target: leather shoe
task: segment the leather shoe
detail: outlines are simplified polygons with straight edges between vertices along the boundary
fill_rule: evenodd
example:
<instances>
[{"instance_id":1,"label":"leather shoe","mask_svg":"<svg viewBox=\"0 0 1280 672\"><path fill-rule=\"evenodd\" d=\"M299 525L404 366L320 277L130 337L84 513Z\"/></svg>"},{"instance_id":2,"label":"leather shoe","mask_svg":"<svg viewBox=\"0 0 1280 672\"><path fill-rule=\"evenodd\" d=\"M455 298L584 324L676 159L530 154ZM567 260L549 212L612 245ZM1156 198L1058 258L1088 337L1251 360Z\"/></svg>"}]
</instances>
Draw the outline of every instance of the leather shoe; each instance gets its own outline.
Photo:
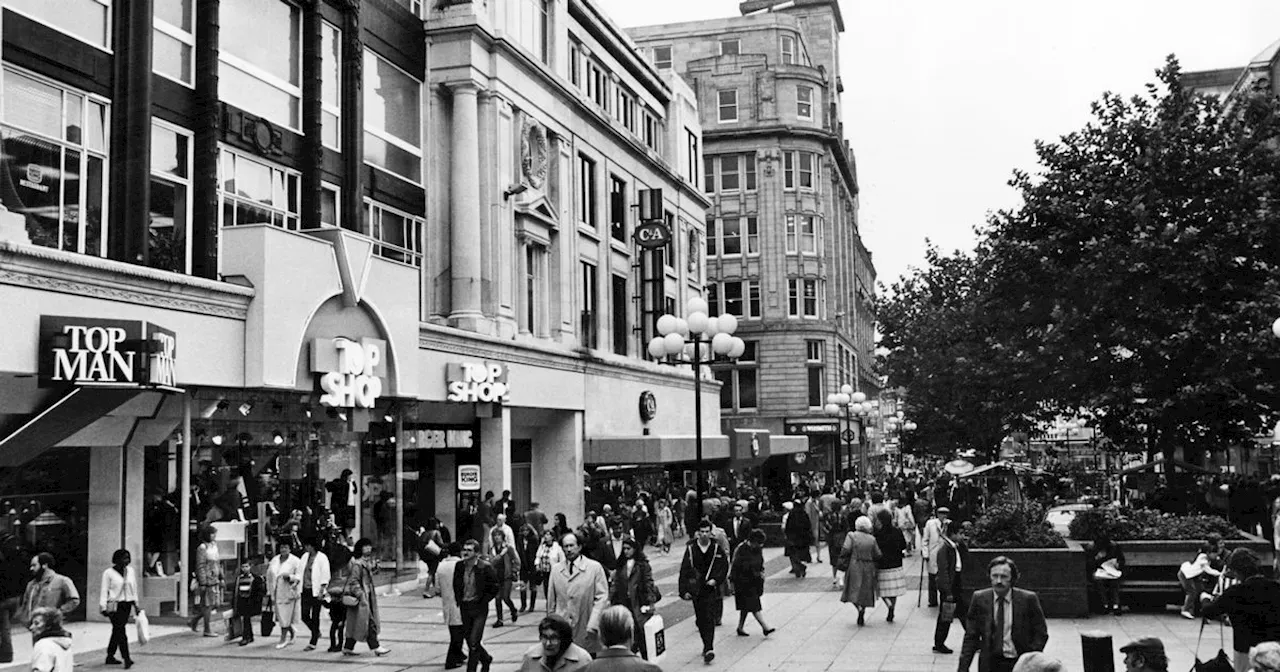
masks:
<instances>
[{"instance_id":1,"label":"leather shoe","mask_svg":"<svg viewBox=\"0 0 1280 672\"><path fill-rule=\"evenodd\" d=\"M932 650L936 653L945 654L950 654L954 651L944 645L935 645Z\"/></svg>"}]
</instances>

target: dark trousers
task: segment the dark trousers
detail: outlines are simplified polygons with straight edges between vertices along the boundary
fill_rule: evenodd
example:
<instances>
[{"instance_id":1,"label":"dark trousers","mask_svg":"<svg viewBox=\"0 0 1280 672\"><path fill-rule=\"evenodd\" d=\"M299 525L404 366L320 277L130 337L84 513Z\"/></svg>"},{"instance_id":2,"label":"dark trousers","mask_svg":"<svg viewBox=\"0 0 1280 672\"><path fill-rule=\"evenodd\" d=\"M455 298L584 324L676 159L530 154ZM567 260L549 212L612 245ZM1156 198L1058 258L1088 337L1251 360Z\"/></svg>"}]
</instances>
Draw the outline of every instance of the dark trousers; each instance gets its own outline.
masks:
<instances>
[{"instance_id":1,"label":"dark trousers","mask_svg":"<svg viewBox=\"0 0 1280 672\"><path fill-rule=\"evenodd\" d=\"M1017 660L1016 658L1006 658L1002 656L993 656L990 660L989 672L1012 672Z\"/></svg>"},{"instance_id":2,"label":"dark trousers","mask_svg":"<svg viewBox=\"0 0 1280 672\"><path fill-rule=\"evenodd\" d=\"M314 647L318 642L320 635L320 615L322 608L322 604L320 600L312 595L309 590L303 593L301 597L301 602L302 610L301 619L308 628L311 634L309 644Z\"/></svg>"},{"instance_id":3,"label":"dark trousers","mask_svg":"<svg viewBox=\"0 0 1280 672\"><path fill-rule=\"evenodd\" d=\"M960 587L958 579L953 583L954 598L957 600L954 620L960 624L962 631L965 627L965 618L968 612L968 605L964 590ZM951 626L951 620L943 620L940 609L935 628L934 647L944 646Z\"/></svg>"},{"instance_id":4,"label":"dark trousers","mask_svg":"<svg viewBox=\"0 0 1280 672\"><path fill-rule=\"evenodd\" d=\"M7 663L12 662L14 656L10 631L12 618L20 602L20 598L15 596L0 601L0 663Z\"/></svg>"},{"instance_id":5,"label":"dark trousers","mask_svg":"<svg viewBox=\"0 0 1280 672\"><path fill-rule=\"evenodd\" d=\"M1120 580L1104 580L1094 579L1093 582L1094 587L1099 597L1099 602L1103 609L1110 607L1119 607L1120 601Z\"/></svg>"},{"instance_id":6,"label":"dark trousers","mask_svg":"<svg viewBox=\"0 0 1280 672\"><path fill-rule=\"evenodd\" d=\"M928 606L937 606L938 602L937 575L933 573L929 573L927 576Z\"/></svg>"},{"instance_id":7,"label":"dark trousers","mask_svg":"<svg viewBox=\"0 0 1280 672\"><path fill-rule=\"evenodd\" d=\"M339 599L334 599L330 605L330 614L331 618L330 633L330 647L336 649L341 647L343 643L346 615L346 607L340 603Z\"/></svg>"},{"instance_id":8,"label":"dark trousers","mask_svg":"<svg viewBox=\"0 0 1280 672\"><path fill-rule=\"evenodd\" d=\"M242 631L241 641L246 643L254 641L253 626L252 621L253 617L249 615L235 617L240 619Z\"/></svg>"},{"instance_id":9,"label":"dark trousers","mask_svg":"<svg viewBox=\"0 0 1280 672\"><path fill-rule=\"evenodd\" d=\"M488 606L486 602L462 602L460 608L462 623L461 627L468 649L467 668L468 672L475 672L482 662L491 661L492 657L484 648L482 643L485 625L488 613Z\"/></svg>"},{"instance_id":10,"label":"dark trousers","mask_svg":"<svg viewBox=\"0 0 1280 672\"><path fill-rule=\"evenodd\" d=\"M448 625L450 639L445 661L445 666L457 665L464 661L466 657L463 652L464 630L463 626L459 625Z\"/></svg>"},{"instance_id":11,"label":"dark trousers","mask_svg":"<svg viewBox=\"0 0 1280 672\"><path fill-rule=\"evenodd\" d=\"M695 616L695 623L703 644L703 652L714 650L714 644L717 602L722 610L723 603L717 591L713 589L704 589L703 593L693 598L693 605Z\"/></svg>"},{"instance_id":12,"label":"dark trousers","mask_svg":"<svg viewBox=\"0 0 1280 672\"><path fill-rule=\"evenodd\" d=\"M119 602L116 611L109 616L112 627L106 654L108 658L113 658L118 648L123 660L127 662L131 660L127 632L128 620L134 609L134 602Z\"/></svg>"},{"instance_id":13,"label":"dark trousers","mask_svg":"<svg viewBox=\"0 0 1280 672\"><path fill-rule=\"evenodd\" d=\"M517 611L511 598L511 594L513 585L513 581L509 578L502 581L499 593L494 599L494 603L497 616L497 622L503 621L503 603L507 605L511 614L511 620L515 623L517 616Z\"/></svg>"}]
</instances>

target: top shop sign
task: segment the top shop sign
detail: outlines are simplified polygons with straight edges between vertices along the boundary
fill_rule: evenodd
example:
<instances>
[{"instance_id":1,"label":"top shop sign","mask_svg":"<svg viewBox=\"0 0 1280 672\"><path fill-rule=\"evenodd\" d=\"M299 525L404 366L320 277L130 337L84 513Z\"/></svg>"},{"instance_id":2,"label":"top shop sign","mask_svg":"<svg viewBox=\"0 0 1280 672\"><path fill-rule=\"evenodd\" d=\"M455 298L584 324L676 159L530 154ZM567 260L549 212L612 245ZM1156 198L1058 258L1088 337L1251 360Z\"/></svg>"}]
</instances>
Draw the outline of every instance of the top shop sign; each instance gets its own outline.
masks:
<instances>
[{"instance_id":1,"label":"top shop sign","mask_svg":"<svg viewBox=\"0 0 1280 672\"><path fill-rule=\"evenodd\" d=\"M496 402L500 403L509 401L508 367L502 362L465 362L448 364L446 373L447 393L447 400L453 402Z\"/></svg>"},{"instance_id":2,"label":"top shop sign","mask_svg":"<svg viewBox=\"0 0 1280 672\"><path fill-rule=\"evenodd\" d=\"M144 321L112 320L58 316L42 316L40 324L39 377L41 387L54 387L68 385L92 386L176 388L176 333Z\"/></svg>"}]
</instances>

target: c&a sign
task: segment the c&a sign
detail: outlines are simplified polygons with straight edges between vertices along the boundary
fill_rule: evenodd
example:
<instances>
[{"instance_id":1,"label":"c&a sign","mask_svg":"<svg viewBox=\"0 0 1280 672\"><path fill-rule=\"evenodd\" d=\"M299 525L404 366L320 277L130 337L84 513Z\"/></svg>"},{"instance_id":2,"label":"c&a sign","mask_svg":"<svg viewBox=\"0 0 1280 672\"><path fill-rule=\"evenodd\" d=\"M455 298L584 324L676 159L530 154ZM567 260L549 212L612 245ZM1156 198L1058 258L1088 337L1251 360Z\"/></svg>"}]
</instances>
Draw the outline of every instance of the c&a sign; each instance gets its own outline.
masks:
<instances>
[{"instance_id":1,"label":"c&a sign","mask_svg":"<svg viewBox=\"0 0 1280 672\"><path fill-rule=\"evenodd\" d=\"M174 332L144 321L116 320L59 316L41 316L40 328L39 377L42 388L69 385L98 386L176 387L176 336Z\"/></svg>"},{"instance_id":2,"label":"c&a sign","mask_svg":"<svg viewBox=\"0 0 1280 672\"><path fill-rule=\"evenodd\" d=\"M383 379L386 375L385 352L385 341L371 338L363 338L358 342L345 338L315 338L311 348L311 370L319 374L319 385L323 393L319 400L323 406L343 408L373 408L383 391Z\"/></svg>"}]
</instances>

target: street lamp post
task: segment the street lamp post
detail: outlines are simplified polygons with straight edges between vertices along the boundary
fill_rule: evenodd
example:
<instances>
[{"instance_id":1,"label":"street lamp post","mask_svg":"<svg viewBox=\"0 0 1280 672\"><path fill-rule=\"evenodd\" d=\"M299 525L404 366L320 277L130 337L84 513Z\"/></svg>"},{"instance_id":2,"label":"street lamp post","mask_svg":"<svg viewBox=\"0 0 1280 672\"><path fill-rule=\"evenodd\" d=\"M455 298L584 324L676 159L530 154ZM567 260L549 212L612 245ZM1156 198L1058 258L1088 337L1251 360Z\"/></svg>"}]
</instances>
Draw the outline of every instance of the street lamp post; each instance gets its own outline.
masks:
<instances>
[{"instance_id":1,"label":"street lamp post","mask_svg":"<svg viewBox=\"0 0 1280 672\"><path fill-rule=\"evenodd\" d=\"M886 427L886 431L891 432L896 431L898 435L899 467L901 473L905 450L905 434L908 432L913 432L917 427L916 423L905 419L903 411L898 411L895 415L890 415L885 419Z\"/></svg>"},{"instance_id":2,"label":"street lamp post","mask_svg":"<svg viewBox=\"0 0 1280 672\"><path fill-rule=\"evenodd\" d=\"M647 351L652 357L672 363L687 361L692 367L694 375L695 415L695 457L697 476L697 508L699 520L703 515L703 503L706 489L703 459L701 379L701 366L719 356L734 360L745 352L745 344L742 339L732 335L737 327L737 318L730 314L709 318L707 303L699 297L693 297L686 303L687 319L664 313L657 321L658 335L649 341Z\"/></svg>"},{"instance_id":3,"label":"street lamp post","mask_svg":"<svg viewBox=\"0 0 1280 672\"><path fill-rule=\"evenodd\" d=\"M830 416L844 419L845 423L839 438L846 445L846 449L852 460L853 442L857 437L863 452L860 463L862 471L865 475L866 466L865 443L865 418L871 414L872 406L866 399L866 395L847 384L843 384L839 392L827 395L824 411ZM838 448L832 467L832 476L834 484L840 482L841 465L842 457ZM859 424L859 432L855 435L852 426L855 416Z\"/></svg>"}]
</instances>

